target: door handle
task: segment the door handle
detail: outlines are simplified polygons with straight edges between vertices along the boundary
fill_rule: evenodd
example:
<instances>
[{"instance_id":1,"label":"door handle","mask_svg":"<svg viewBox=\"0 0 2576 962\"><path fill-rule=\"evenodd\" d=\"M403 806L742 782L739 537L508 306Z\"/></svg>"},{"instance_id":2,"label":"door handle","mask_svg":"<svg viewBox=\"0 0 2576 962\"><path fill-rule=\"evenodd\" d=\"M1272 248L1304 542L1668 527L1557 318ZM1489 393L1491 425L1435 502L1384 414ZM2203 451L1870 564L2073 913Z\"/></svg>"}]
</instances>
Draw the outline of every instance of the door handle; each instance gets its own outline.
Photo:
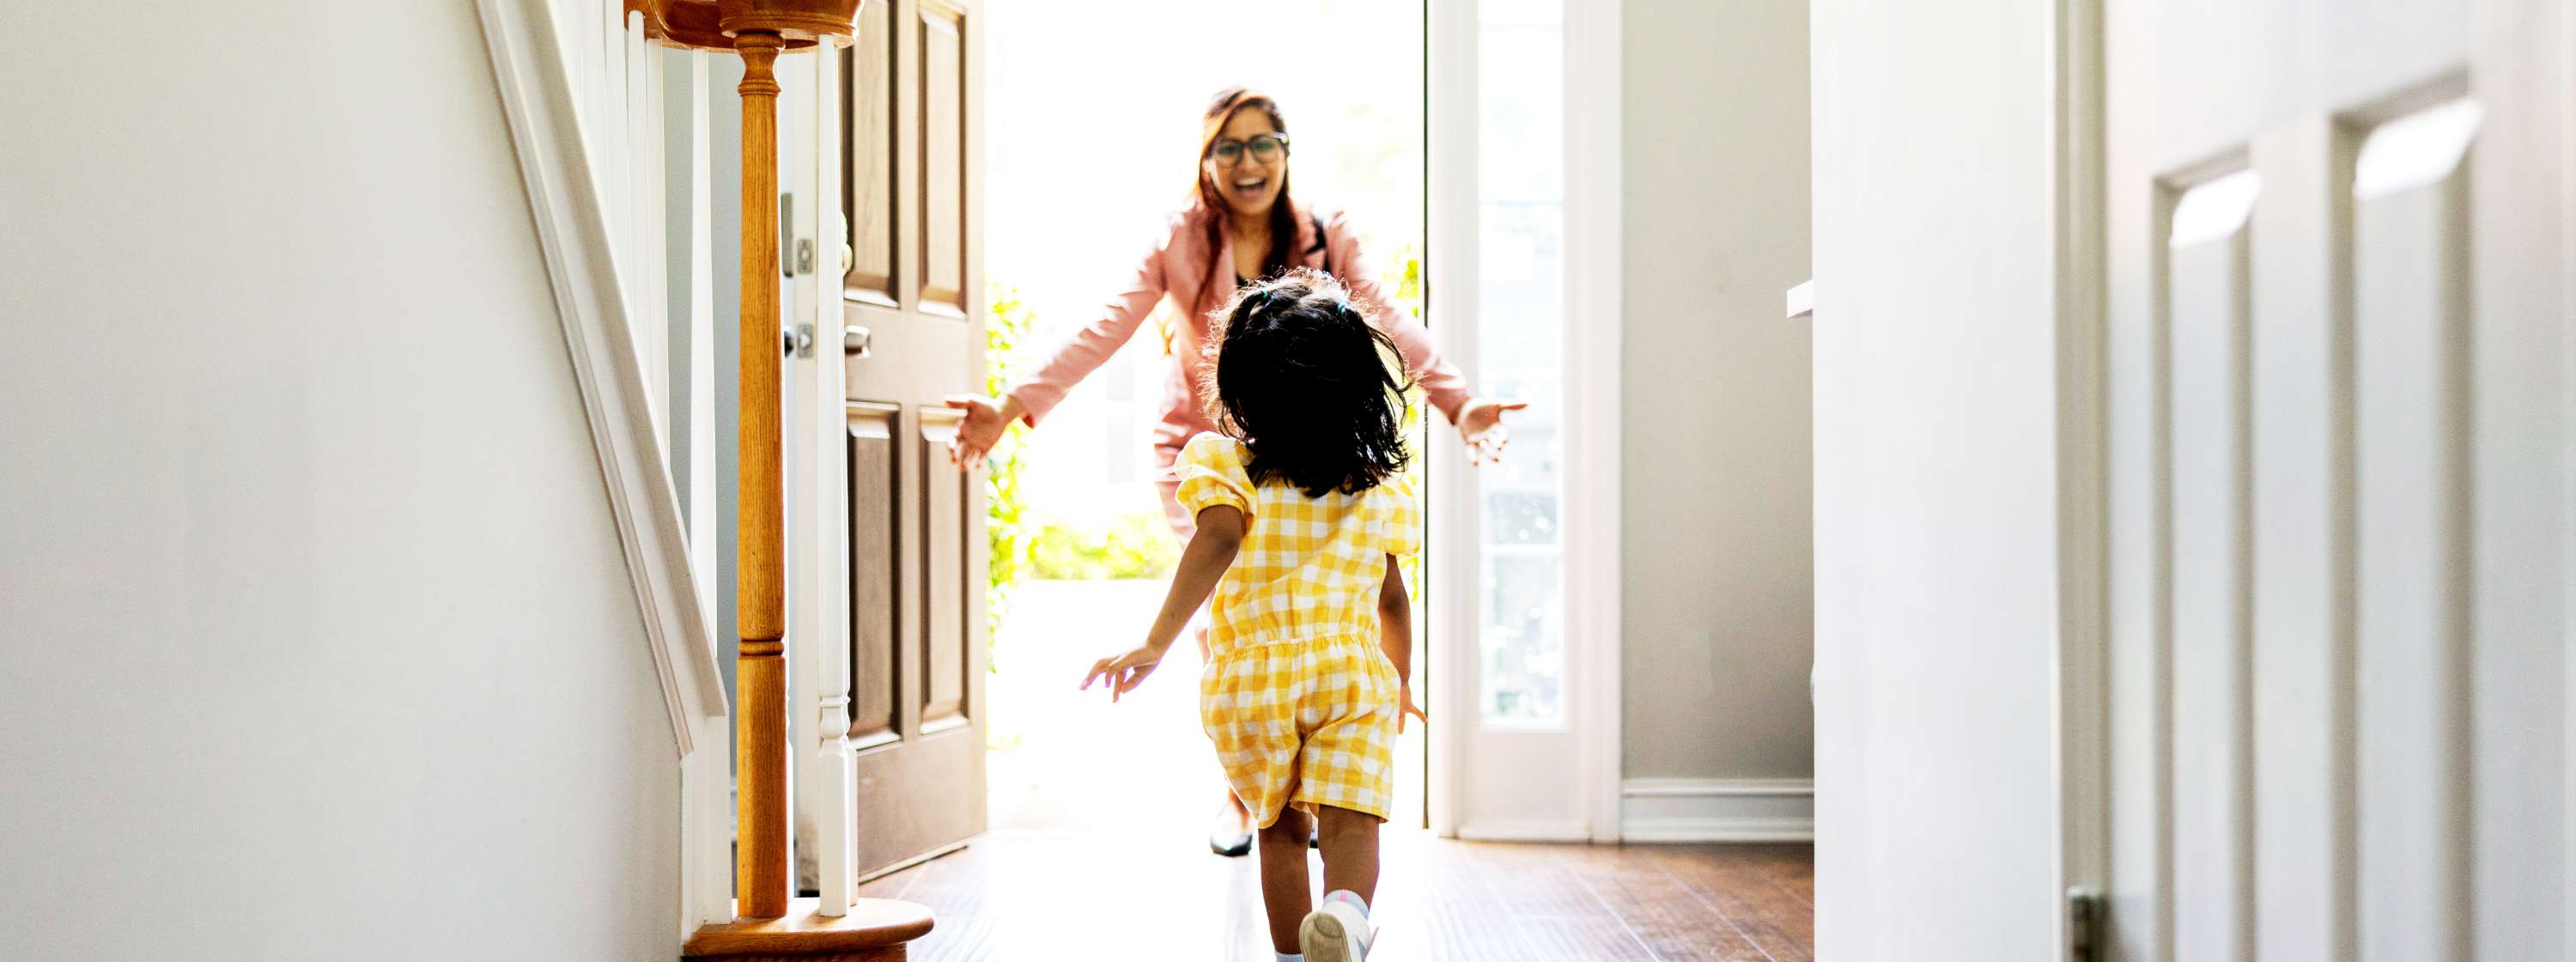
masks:
<instances>
[{"instance_id":1,"label":"door handle","mask_svg":"<svg viewBox=\"0 0 2576 962\"><path fill-rule=\"evenodd\" d=\"M846 325L844 329L843 347L846 357L867 358L872 352L872 332L868 327L857 325Z\"/></svg>"}]
</instances>

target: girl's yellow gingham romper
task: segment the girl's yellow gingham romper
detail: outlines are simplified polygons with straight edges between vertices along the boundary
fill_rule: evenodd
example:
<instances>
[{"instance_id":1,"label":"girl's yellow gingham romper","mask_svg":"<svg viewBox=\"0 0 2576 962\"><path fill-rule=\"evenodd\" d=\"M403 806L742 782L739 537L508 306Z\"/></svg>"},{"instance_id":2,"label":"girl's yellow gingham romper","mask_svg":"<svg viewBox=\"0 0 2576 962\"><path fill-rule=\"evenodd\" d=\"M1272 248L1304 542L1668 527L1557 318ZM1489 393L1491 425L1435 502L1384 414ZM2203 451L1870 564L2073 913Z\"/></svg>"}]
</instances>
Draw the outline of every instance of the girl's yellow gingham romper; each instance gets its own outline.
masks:
<instances>
[{"instance_id":1,"label":"girl's yellow gingham romper","mask_svg":"<svg viewBox=\"0 0 2576 962\"><path fill-rule=\"evenodd\" d=\"M1203 723L1232 787L1263 827L1273 825L1285 805L1338 807L1387 818L1392 794L1392 749L1401 685L1381 646L1377 605L1388 556L1419 551L1419 512L1409 486L1397 479L1356 495L1335 491L1314 499L1281 480L1255 486L1244 469L1245 448L1235 439L1205 432L1189 441L1180 458L1178 500L1193 516L1212 505L1230 505L1244 512L1249 526L1236 558L1220 581L1213 600L1209 659L1201 682Z\"/></svg>"}]
</instances>

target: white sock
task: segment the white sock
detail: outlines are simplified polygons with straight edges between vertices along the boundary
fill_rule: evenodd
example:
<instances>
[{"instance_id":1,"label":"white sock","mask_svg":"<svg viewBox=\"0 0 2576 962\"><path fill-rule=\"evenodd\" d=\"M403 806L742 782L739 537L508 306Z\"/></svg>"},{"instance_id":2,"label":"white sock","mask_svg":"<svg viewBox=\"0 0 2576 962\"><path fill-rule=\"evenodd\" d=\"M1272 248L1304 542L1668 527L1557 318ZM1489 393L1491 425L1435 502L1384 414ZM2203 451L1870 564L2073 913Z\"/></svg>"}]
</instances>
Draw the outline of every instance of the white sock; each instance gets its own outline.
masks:
<instances>
[{"instance_id":1,"label":"white sock","mask_svg":"<svg viewBox=\"0 0 2576 962\"><path fill-rule=\"evenodd\" d=\"M1349 890L1335 890L1325 895L1318 907L1328 906L1337 902L1345 902L1356 908L1364 919L1368 914L1369 908L1366 900Z\"/></svg>"},{"instance_id":2,"label":"white sock","mask_svg":"<svg viewBox=\"0 0 2576 962\"><path fill-rule=\"evenodd\" d=\"M1302 953L1275 953L1277 962L1303 962L1303 958Z\"/></svg>"}]
</instances>

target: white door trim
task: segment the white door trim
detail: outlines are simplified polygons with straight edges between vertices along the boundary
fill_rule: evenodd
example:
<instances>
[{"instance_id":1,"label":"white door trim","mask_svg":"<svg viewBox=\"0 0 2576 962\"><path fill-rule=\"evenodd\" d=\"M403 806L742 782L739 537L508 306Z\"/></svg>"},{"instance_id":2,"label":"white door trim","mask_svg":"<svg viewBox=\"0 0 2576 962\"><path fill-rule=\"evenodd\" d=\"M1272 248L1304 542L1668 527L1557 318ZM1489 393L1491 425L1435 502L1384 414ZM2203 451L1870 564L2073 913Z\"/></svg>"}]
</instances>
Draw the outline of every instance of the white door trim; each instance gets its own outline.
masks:
<instances>
[{"instance_id":1,"label":"white door trim","mask_svg":"<svg viewBox=\"0 0 2576 962\"><path fill-rule=\"evenodd\" d=\"M1576 809L1563 817L1478 821L1466 803L1469 734L1478 730L1477 522L1471 473L1458 446L1443 439L1428 452L1432 492L1430 642L1433 652L1431 826L1442 835L1512 840L1619 841L1622 813L1620 386L1622 303L1621 13L1618 4L1564 2L1564 139L1565 361L1563 578L1568 716L1579 782ZM1426 31L1429 235L1426 292L1444 352L1472 374L1478 368L1470 318L1476 317L1477 214L1477 0L1430 0Z\"/></svg>"},{"instance_id":2,"label":"white door trim","mask_svg":"<svg viewBox=\"0 0 2576 962\"><path fill-rule=\"evenodd\" d=\"M1623 755L1622 648L1621 354L1623 347L1622 4L1568 1L1565 25L1565 73L1567 337L1566 572L1568 653L1578 694L1575 714L1591 841L1610 844L1621 840Z\"/></svg>"},{"instance_id":3,"label":"white door trim","mask_svg":"<svg viewBox=\"0 0 2576 962\"><path fill-rule=\"evenodd\" d=\"M2107 670L2109 637L2106 604L2108 586L2107 417L2103 347L2107 321L2104 135L2104 68L2101 0L2059 0L2050 7L2050 153L2057 351L2057 625L2054 671L2059 799L2058 886L2105 890L2110 865ZM2053 945L2071 945L2068 913L2058 912Z\"/></svg>"},{"instance_id":4,"label":"white door trim","mask_svg":"<svg viewBox=\"0 0 2576 962\"><path fill-rule=\"evenodd\" d=\"M790 573L791 733L799 750L792 752L799 825L811 827L810 852L798 852L797 862L814 864L820 915L842 916L855 897L855 766L849 740L852 675L850 637L846 377L841 334L842 293L838 243L825 242L840 211L838 48L827 46L807 57L782 58L782 78L792 68L798 76L781 103L804 116L782 118L782 146L794 145L796 153L781 155L781 186L795 197L786 263L795 268L810 243L814 261L789 279L789 324L811 328L811 341L789 360L791 442L788 446Z\"/></svg>"},{"instance_id":5,"label":"white door trim","mask_svg":"<svg viewBox=\"0 0 2576 962\"><path fill-rule=\"evenodd\" d=\"M1464 810L1466 733L1476 724L1474 637L1479 620L1476 609L1476 519L1466 473L1471 469L1458 446L1440 438L1427 445L1426 603L1416 607L1427 651L1427 804L1431 830L1442 837L1458 837ZM1472 278L1477 259L1475 159L1476 135L1474 0L1426 0L1425 47L1426 205L1425 318L1446 355L1463 370L1477 370L1475 343L1463 320L1475 315L1476 293L1474 283L1446 284L1448 278Z\"/></svg>"}]
</instances>

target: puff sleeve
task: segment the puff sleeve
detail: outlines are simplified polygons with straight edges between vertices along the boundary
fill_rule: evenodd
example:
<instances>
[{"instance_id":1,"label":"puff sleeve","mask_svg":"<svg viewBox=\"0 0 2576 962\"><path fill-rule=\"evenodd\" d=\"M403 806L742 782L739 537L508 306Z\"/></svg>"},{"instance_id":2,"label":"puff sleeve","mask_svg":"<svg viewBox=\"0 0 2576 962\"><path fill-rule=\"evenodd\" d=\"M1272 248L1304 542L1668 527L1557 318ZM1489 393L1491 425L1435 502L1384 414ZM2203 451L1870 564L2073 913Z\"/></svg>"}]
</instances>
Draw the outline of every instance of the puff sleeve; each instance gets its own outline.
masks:
<instances>
[{"instance_id":1,"label":"puff sleeve","mask_svg":"<svg viewBox=\"0 0 2576 962\"><path fill-rule=\"evenodd\" d=\"M1385 552L1400 557L1412 555L1422 550L1423 519L1415 474L1405 472L1389 479L1374 493L1378 495L1377 522Z\"/></svg>"},{"instance_id":2,"label":"puff sleeve","mask_svg":"<svg viewBox=\"0 0 2576 962\"><path fill-rule=\"evenodd\" d=\"M1210 507L1221 505L1234 507L1249 517L1253 514L1253 488L1243 462L1241 443L1216 433L1200 433L1186 444L1176 465L1179 477L1176 498L1192 517Z\"/></svg>"}]
</instances>

